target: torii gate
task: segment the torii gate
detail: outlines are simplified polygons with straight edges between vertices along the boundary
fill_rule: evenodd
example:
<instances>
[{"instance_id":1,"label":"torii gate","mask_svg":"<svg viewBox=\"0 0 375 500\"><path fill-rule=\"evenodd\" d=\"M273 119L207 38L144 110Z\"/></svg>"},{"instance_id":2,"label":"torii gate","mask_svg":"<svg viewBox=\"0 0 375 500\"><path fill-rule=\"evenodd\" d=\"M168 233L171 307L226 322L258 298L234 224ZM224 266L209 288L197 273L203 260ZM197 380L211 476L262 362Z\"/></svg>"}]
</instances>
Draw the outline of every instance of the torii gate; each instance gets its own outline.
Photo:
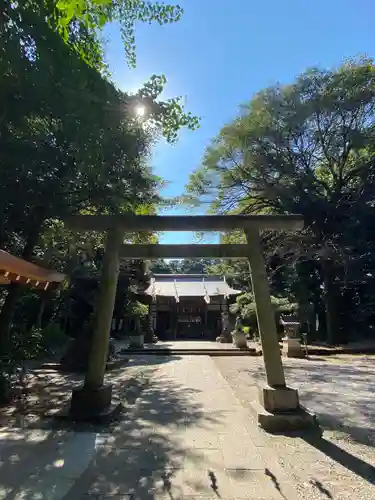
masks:
<instances>
[{"instance_id":1,"label":"torii gate","mask_svg":"<svg viewBox=\"0 0 375 500\"><path fill-rule=\"evenodd\" d=\"M70 229L81 231L98 231L107 232L102 272L96 309L96 318L91 351L84 386L73 391L71 403L71 413L73 417L93 418L110 413L112 390L111 386L104 385L104 378L112 318L118 279L120 258L133 259L180 258L248 258L251 274L252 287L255 299L258 324L262 347L267 383L259 390L259 402L252 403L259 424L269 431L281 431L317 425L315 416L300 406L297 391L286 386L274 314L271 303L269 285L260 243L260 230L295 231L303 228L303 218L299 215L229 215L203 216L164 216L127 214L111 216L95 216L85 215L73 216L64 220ZM123 245L124 233L139 232L194 231L228 231L242 228L246 237L247 244L192 245L161 245L157 244Z\"/></svg>"}]
</instances>

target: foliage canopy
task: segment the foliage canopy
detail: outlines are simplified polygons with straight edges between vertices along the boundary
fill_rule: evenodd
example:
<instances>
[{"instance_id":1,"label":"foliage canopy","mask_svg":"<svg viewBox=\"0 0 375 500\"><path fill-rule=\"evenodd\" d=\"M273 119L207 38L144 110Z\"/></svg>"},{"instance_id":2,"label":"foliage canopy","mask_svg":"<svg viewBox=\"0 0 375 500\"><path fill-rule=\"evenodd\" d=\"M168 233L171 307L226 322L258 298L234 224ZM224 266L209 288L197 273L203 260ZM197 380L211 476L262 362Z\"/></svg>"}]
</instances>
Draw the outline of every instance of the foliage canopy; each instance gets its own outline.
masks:
<instances>
[{"instance_id":1,"label":"foliage canopy","mask_svg":"<svg viewBox=\"0 0 375 500\"><path fill-rule=\"evenodd\" d=\"M293 84L285 86L277 85L259 92L250 102L241 106L239 116L223 128L207 149L200 168L193 173L187 188L186 200L196 203L210 201L210 211L224 213L299 213L304 215L306 230L297 234L263 234L263 243L270 269L276 279L279 293L286 289L304 303L313 300L318 306L319 296L324 298L328 335L332 342L339 337L338 331L348 329L366 317L371 322L373 298L367 294L375 275L374 247L375 165L375 67L371 59L360 58L348 61L338 68L329 70L313 68L300 75Z\"/></svg>"}]
</instances>

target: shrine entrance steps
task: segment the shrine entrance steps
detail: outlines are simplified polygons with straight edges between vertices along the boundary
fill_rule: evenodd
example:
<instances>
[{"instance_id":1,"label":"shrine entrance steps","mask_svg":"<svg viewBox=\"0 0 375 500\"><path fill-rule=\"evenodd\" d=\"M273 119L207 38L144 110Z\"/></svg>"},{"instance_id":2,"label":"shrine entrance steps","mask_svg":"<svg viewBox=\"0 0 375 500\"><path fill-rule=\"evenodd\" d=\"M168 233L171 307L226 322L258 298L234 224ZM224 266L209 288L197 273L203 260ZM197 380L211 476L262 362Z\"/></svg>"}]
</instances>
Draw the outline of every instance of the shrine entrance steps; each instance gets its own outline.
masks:
<instances>
[{"instance_id":1,"label":"shrine entrance steps","mask_svg":"<svg viewBox=\"0 0 375 500\"><path fill-rule=\"evenodd\" d=\"M199 340L197 341L160 341L156 344L145 344L144 348L140 349L131 349L124 347L119 351L123 354L127 353L147 355L161 355L165 356L180 355L178 356L189 355L222 356L260 356L260 349L250 343L248 347L244 349L239 349L230 343L221 343L210 341Z\"/></svg>"}]
</instances>

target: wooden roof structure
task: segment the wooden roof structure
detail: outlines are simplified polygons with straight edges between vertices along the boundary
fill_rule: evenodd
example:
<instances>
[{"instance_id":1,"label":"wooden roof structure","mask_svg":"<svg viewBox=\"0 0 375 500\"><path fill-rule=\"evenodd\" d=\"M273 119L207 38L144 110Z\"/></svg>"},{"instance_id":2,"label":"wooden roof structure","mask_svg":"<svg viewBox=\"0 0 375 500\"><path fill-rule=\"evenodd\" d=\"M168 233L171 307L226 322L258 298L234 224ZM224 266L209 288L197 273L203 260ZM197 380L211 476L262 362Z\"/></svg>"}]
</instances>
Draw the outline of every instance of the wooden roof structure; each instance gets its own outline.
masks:
<instances>
[{"instance_id":1,"label":"wooden roof structure","mask_svg":"<svg viewBox=\"0 0 375 500\"><path fill-rule=\"evenodd\" d=\"M56 286L64 281L66 277L64 274L44 268L20 258L14 256L4 250L0 250L0 285L4 285L12 283L17 283L38 289L45 290Z\"/></svg>"},{"instance_id":2,"label":"wooden roof structure","mask_svg":"<svg viewBox=\"0 0 375 500\"><path fill-rule=\"evenodd\" d=\"M150 286L145 290L145 295L151 295L155 301L157 296L174 297L178 303L181 297L203 297L207 304L210 302L210 297L217 296L221 296L228 298L232 295L236 295L241 293L241 291L233 289L226 282L225 277L199 274L155 274L152 278Z\"/></svg>"}]
</instances>

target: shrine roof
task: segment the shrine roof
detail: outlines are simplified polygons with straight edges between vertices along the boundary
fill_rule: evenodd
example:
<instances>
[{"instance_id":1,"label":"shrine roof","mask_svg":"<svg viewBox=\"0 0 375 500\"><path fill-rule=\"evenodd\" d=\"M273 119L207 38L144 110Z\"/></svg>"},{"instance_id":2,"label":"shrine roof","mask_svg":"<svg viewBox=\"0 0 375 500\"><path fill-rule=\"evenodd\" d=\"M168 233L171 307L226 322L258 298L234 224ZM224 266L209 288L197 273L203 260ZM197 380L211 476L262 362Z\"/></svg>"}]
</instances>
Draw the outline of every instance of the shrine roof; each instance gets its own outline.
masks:
<instances>
[{"instance_id":1,"label":"shrine roof","mask_svg":"<svg viewBox=\"0 0 375 500\"><path fill-rule=\"evenodd\" d=\"M222 296L227 297L241 293L241 291L231 288L226 281L225 277L195 274L155 274L152 279L150 286L146 289L145 293L154 297L158 296L175 297L177 299L180 297L205 297Z\"/></svg>"},{"instance_id":2,"label":"shrine roof","mask_svg":"<svg viewBox=\"0 0 375 500\"><path fill-rule=\"evenodd\" d=\"M0 284L8 284L13 282L30 286L46 290L51 283L56 284L60 283L65 279L65 275L61 273L41 267L25 260L14 256L5 251L0 249Z\"/></svg>"}]
</instances>

